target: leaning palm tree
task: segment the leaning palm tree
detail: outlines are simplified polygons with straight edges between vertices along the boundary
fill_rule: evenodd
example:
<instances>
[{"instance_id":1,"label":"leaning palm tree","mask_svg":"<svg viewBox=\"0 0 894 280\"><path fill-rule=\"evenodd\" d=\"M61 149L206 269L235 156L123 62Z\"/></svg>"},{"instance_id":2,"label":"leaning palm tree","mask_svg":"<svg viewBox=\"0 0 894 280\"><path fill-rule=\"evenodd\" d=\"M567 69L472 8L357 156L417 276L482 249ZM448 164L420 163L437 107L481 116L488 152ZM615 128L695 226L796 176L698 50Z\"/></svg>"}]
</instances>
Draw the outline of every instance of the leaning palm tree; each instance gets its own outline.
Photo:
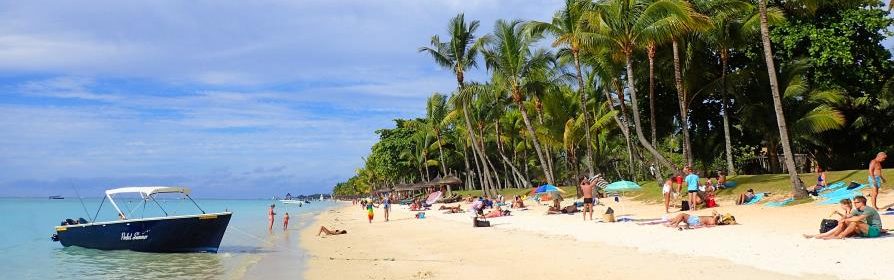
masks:
<instances>
[{"instance_id":1,"label":"leaning palm tree","mask_svg":"<svg viewBox=\"0 0 894 280\"><path fill-rule=\"evenodd\" d=\"M498 20L495 26L491 44L483 52L487 68L492 71L495 79L500 80L506 84L513 101L519 109L528 131L546 180L550 184L555 184L552 171L546 160L546 156L536 135L536 131L531 123L525 103L526 98L535 91L543 90L546 86L543 81L545 76L549 74L547 68L553 56L543 49L532 50L532 46L538 38L525 31L521 20L508 21Z\"/></svg>"},{"instance_id":2,"label":"leaning palm tree","mask_svg":"<svg viewBox=\"0 0 894 280\"><path fill-rule=\"evenodd\" d=\"M662 165L672 170L676 169L674 165L662 155L655 148L645 137L642 131L635 82L633 64L633 54L645 38L658 38L671 36L673 31L686 28L683 21L689 20L691 16L688 12L689 8L683 3L678 1L662 0L651 2L632 0L620 0L596 3L591 11L584 16L591 31L588 35L594 43L615 48L623 54L626 64L627 89L630 95L634 125L638 140L643 147Z\"/></svg>"},{"instance_id":3,"label":"leaning palm tree","mask_svg":"<svg viewBox=\"0 0 894 280\"><path fill-rule=\"evenodd\" d=\"M580 52L584 44L584 40L581 17L584 11L584 1L576 0L566 0L565 6L560 10L556 12L551 22L549 23L533 21L528 24L532 32L539 33L545 32L550 34L555 37L552 46L567 48L575 67L581 108L586 112L587 99L584 90L585 86L581 66ZM586 165L590 175L594 174L591 144L586 144ZM585 139L587 143L592 143L591 135L589 130L585 130ZM586 113L582 115L584 125L589 126L590 122Z\"/></svg>"},{"instance_id":4,"label":"leaning palm tree","mask_svg":"<svg viewBox=\"0 0 894 280\"><path fill-rule=\"evenodd\" d=\"M759 7L761 36L765 60L769 77L769 81L780 138L780 143L782 147L785 160L785 165L789 175L792 186L792 193L794 198L802 198L807 196L807 191L799 179L795 165L783 110L779 87L776 75L776 71L770 39L769 30L767 6L766 0L758 0Z\"/></svg>"},{"instance_id":5,"label":"leaning palm tree","mask_svg":"<svg viewBox=\"0 0 894 280\"><path fill-rule=\"evenodd\" d=\"M431 40L431 47L423 47L418 50L430 54L437 64L454 72L458 86L458 93L462 94L464 86L464 74L466 70L476 66L475 58L477 54L480 45L473 34L477 29L479 25L477 19L467 23L464 18L464 14L461 13L451 19L448 25L448 30L451 40L447 42L441 42L437 35L433 36ZM483 154L483 146L474 135L472 126L468 112L468 98L461 98L462 109L467 132L474 153L478 156L481 161L485 161ZM481 169L485 179L482 183L486 188L493 184L490 178L490 170L485 166Z\"/></svg>"}]
</instances>

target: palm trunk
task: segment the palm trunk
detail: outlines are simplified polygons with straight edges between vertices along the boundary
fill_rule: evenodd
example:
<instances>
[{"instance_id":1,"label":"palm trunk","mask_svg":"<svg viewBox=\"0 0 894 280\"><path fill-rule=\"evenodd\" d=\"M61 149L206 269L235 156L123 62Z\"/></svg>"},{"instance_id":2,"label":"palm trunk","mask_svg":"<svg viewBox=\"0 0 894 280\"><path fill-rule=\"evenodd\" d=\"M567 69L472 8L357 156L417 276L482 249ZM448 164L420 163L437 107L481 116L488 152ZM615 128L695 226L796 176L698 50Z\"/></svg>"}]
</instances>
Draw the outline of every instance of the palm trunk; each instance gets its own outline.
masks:
<instances>
[{"instance_id":1,"label":"palm trunk","mask_svg":"<svg viewBox=\"0 0 894 280\"><path fill-rule=\"evenodd\" d=\"M736 175L736 171L734 167L732 152L730 131L729 118L728 98L726 88L726 77L728 62L728 50L724 48L721 52L722 71L721 84L721 90L724 132L727 167L727 175Z\"/></svg>"},{"instance_id":2,"label":"palm trunk","mask_svg":"<svg viewBox=\"0 0 894 280\"><path fill-rule=\"evenodd\" d=\"M793 197L797 199L806 197L807 193L805 188L800 182L794 162L794 158L792 153L780 95L771 45L769 34L769 29L767 19L767 5L766 0L759 0L760 24L762 42L764 51L764 55L767 67L774 106L781 143L785 160L785 165L789 175L792 186L792 191Z\"/></svg>"},{"instance_id":3,"label":"palm trunk","mask_svg":"<svg viewBox=\"0 0 894 280\"><path fill-rule=\"evenodd\" d=\"M693 165L693 161L691 149L691 143L689 135L688 126L689 122L688 121L687 95L683 85L681 68L679 56L678 43L676 39L672 40L673 55L675 82L677 90L680 110L681 122L681 129L683 136L683 153L684 159L690 167Z\"/></svg>"},{"instance_id":4,"label":"palm trunk","mask_svg":"<svg viewBox=\"0 0 894 280\"><path fill-rule=\"evenodd\" d=\"M446 177L447 175L446 165L445 164L443 154L443 149L442 147L443 143L441 139L440 131L436 130L435 132L438 143L439 154L440 166L441 164L442 177Z\"/></svg>"},{"instance_id":5,"label":"palm trunk","mask_svg":"<svg viewBox=\"0 0 894 280\"><path fill-rule=\"evenodd\" d=\"M580 64L578 51L572 49L572 53L574 60L577 73L577 78L579 86L579 91L581 106L581 112L582 112L585 129L585 139L586 153L584 162L587 167L588 173L590 176L594 175L592 153L591 147L592 141L590 133L590 125L587 107L587 99L584 91L585 87Z\"/></svg>"},{"instance_id":6,"label":"palm trunk","mask_svg":"<svg viewBox=\"0 0 894 280\"><path fill-rule=\"evenodd\" d=\"M629 125L623 120L619 118L617 114L612 117L616 123L621 131L625 139L628 156L628 165L631 169L634 164L632 154L631 144L629 132ZM613 100L608 90L609 89L604 90L604 94L610 105L612 110L614 111ZM629 172L632 174L632 171Z\"/></svg>"},{"instance_id":7,"label":"palm trunk","mask_svg":"<svg viewBox=\"0 0 894 280\"><path fill-rule=\"evenodd\" d=\"M469 163L468 158L467 148L465 143L463 143L463 157L465 169L465 182L466 188L467 190L471 190L471 172Z\"/></svg>"},{"instance_id":8,"label":"palm trunk","mask_svg":"<svg viewBox=\"0 0 894 280\"><path fill-rule=\"evenodd\" d=\"M518 99L517 98L516 102L526 127L531 137L530 137L534 147L545 176L545 178L549 184L554 184L554 181L552 177L551 172L544 157L543 152L540 145L535 132L528 116L528 114L522 100Z\"/></svg>"},{"instance_id":9,"label":"palm trunk","mask_svg":"<svg viewBox=\"0 0 894 280\"><path fill-rule=\"evenodd\" d=\"M497 120L495 120L495 130L497 138L497 150L503 161L504 165L508 165L509 169L511 169L513 175L517 176L519 181L525 181L524 175L514 166L513 162L509 160L506 156L504 152L503 146L500 140L499 140L501 136L499 124ZM528 184L526 181L524 184L526 187Z\"/></svg>"},{"instance_id":10,"label":"palm trunk","mask_svg":"<svg viewBox=\"0 0 894 280\"><path fill-rule=\"evenodd\" d=\"M627 51L625 54L626 59L628 87L630 95L633 114L634 126L638 139L641 145L652 154L659 163L672 170L677 170L670 161L669 161L654 148L647 140L642 132L642 127L640 123L638 104L635 85L635 79L633 75L632 56L632 51ZM656 173L656 179L660 180L660 176Z\"/></svg>"},{"instance_id":11,"label":"palm trunk","mask_svg":"<svg viewBox=\"0 0 894 280\"><path fill-rule=\"evenodd\" d=\"M654 43L650 43L647 49L647 53L649 64L649 94L650 114L650 118L651 140L652 145L657 145L657 132L656 125L655 102L654 92L655 88L654 61L656 51L656 47Z\"/></svg>"}]
</instances>

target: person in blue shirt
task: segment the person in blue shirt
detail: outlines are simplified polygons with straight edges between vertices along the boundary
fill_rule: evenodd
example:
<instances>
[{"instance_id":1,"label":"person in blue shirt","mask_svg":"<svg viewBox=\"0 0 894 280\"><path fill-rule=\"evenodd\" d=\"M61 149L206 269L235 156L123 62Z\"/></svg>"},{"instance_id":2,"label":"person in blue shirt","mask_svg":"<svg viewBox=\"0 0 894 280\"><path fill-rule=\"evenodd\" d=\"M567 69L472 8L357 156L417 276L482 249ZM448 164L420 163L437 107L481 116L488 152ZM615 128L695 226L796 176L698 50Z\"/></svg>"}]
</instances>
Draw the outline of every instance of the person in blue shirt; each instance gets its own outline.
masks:
<instances>
[{"instance_id":1,"label":"person in blue shirt","mask_svg":"<svg viewBox=\"0 0 894 280\"><path fill-rule=\"evenodd\" d=\"M698 204L697 200L699 199L698 194L699 189L698 188L699 180L699 176L693 172L691 167L687 166L684 170L688 175L684 179L687 185L687 189L689 197L690 205L690 210L697 210Z\"/></svg>"}]
</instances>

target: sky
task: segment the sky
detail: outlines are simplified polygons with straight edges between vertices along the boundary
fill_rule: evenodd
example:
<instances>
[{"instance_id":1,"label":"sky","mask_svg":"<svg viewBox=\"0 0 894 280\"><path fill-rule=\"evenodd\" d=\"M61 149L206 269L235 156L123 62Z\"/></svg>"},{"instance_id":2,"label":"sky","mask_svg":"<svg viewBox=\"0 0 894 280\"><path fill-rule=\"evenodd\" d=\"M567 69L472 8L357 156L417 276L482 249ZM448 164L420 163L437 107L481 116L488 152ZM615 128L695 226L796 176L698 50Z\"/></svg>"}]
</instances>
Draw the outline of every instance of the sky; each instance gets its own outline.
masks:
<instances>
[{"instance_id":1,"label":"sky","mask_svg":"<svg viewBox=\"0 0 894 280\"><path fill-rule=\"evenodd\" d=\"M0 1L0 120L0 196L82 195L95 198L108 188L136 185L186 185L199 197L240 198L266 198L286 194L329 192L334 184L351 177L378 138L374 130L393 126L393 119L424 116L424 99L434 92L449 93L456 85L451 73L435 65L429 56L416 52L436 34L446 38L447 21L458 13L481 21L480 36L490 31L497 18L548 20L563 1L392 0L212 1ZM473 80L485 77L482 69L469 74Z\"/></svg>"}]
</instances>

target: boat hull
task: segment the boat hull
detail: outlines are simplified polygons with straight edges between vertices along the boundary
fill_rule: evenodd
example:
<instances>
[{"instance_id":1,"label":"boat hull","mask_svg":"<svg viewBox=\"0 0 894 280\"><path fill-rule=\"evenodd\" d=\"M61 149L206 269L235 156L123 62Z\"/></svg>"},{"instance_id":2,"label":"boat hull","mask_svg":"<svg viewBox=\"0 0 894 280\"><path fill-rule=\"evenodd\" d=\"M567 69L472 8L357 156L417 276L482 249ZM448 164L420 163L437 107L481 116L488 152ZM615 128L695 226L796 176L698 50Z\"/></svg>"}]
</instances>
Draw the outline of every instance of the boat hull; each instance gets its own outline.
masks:
<instances>
[{"instance_id":1,"label":"boat hull","mask_svg":"<svg viewBox=\"0 0 894 280\"><path fill-rule=\"evenodd\" d=\"M57 236L60 243L65 247L74 246L104 250L130 250L144 252L217 252L232 214L228 212L210 214L128 220L77 225L60 226L56 227Z\"/></svg>"}]
</instances>

